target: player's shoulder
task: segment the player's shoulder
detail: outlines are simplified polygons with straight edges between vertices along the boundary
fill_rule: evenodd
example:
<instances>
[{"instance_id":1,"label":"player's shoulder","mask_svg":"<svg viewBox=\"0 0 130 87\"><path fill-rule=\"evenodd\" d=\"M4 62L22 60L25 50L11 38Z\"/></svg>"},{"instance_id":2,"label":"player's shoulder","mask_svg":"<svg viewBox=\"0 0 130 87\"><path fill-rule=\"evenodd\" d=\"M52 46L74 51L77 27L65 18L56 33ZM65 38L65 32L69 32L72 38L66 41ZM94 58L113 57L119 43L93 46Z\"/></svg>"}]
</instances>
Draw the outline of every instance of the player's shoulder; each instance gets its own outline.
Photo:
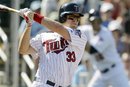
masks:
<instances>
[{"instance_id":1,"label":"player's shoulder","mask_svg":"<svg viewBox=\"0 0 130 87\"><path fill-rule=\"evenodd\" d=\"M87 25L82 25L78 27L78 29L84 32L87 31L92 31L92 26L89 24L85 24Z\"/></svg>"},{"instance_id":2,"label":"player's shoulder","mask_svg":"<svg viewBox=\"0 0 130 87\"><path fill-rule=\"evenodd\" d=\"M107 38L111 38L109 37L113 36L111 31L107 28L103 26L101 26L101 31L105 38L106 35Z\"/></svg>"}]
</instances>

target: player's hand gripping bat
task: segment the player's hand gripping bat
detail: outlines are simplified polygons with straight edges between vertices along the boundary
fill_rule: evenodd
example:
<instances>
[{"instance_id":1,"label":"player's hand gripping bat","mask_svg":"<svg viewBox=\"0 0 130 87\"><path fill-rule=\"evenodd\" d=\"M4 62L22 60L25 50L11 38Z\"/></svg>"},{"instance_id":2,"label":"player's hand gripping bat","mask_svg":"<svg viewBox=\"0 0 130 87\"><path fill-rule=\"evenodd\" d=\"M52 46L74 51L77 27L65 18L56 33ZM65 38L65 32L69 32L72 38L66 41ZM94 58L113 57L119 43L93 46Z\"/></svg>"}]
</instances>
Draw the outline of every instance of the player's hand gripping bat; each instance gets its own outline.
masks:
<instances>
[{"instance_id":1,"label":"player's hand gripping bat","mask_svg":"<svg viewBox=\"0 0 130 87\"><path fill-rule=\"evenodd\" d=\"M17 10L13 8L0 4L0 11L8 12L12 12L19 13L19 10Z\"/></svg>"},{"instance_id":2,"label":"player's hand gripping bat","mask_svg":"<svg viewBox=\"0 0 130 87\"><path fill-rule=\"evenodd\" d=\"M26 8L21 10L17 10L13 8L0 4L0 11L7 12L11 12L18 13L21 17L25 18L26 22L29 23L29 18L26 16L25 16L24 12L28 11L30 9Z\"/></svg>"}]
</instances>

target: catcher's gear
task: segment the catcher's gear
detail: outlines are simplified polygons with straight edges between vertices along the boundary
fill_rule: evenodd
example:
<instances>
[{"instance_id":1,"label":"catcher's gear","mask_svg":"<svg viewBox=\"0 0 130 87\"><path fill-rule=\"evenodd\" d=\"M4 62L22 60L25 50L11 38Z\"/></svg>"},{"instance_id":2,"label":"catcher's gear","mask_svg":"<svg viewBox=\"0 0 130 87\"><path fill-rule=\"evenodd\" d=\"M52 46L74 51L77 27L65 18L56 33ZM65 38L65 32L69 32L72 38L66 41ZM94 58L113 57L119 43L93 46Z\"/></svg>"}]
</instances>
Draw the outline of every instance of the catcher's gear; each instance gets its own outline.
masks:
<instances>
[{"instance_id":1,"label":"catcher's gear","mask_svg":"<svg viewBox=\"0 0 130 87\"><path fill-rule=\"evenodd\" d=\"M70 14L76 14L81 17L82 16L84 15L79 11L79 7L78 4L74 3L67 3L65 4L60 7L59 14L59 20L62 24L63 23L66 21L66 16Z\"/></svg>"}]
</instances>

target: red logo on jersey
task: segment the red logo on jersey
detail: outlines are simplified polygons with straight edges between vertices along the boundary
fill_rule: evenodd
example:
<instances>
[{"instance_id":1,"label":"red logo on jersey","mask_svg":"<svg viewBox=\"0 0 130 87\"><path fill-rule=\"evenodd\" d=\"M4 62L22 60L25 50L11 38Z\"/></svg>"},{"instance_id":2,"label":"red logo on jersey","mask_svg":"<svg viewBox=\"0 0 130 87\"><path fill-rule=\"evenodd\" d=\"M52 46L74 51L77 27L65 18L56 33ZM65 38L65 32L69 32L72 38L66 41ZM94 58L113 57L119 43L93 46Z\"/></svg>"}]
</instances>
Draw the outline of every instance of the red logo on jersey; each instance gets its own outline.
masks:
<instances>
[{"instance_id":1,"label":"red logo on jersey","mask_svg":"<svg viewBox=\"0 0 130 87\"><path fill-rule=\"evenodd\" d=\"M43 42L43 46L47 47L46 48L46 53L53 52L57 54L60 53L60 52L65 50L65 48L67 48L69 44L67 41L66 39L65 41L65 39L61 37L60 40L57 41L56 39L46 40L48 41Z\"/></svg>"}]
</instances>

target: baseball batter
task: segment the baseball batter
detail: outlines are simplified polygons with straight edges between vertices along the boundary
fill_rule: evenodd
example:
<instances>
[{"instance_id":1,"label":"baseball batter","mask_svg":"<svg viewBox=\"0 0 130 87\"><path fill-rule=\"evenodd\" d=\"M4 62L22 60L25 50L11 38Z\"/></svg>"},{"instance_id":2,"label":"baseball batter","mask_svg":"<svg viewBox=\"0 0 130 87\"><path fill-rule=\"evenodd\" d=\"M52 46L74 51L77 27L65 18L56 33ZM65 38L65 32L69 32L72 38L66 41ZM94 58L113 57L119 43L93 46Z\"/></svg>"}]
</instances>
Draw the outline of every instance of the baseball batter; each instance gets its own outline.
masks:
<instances>
[{"instance_id":1,"label":"baseball batter","mask_svg":"<svg viewBox=\"0 0 130 87\"><path fill-rule=\"evenodd\" d=\"M19 50L21 54L29 54L38 55L40 59L39 62L39 67L37 71L35 79L32 85L32 87L68 87L71 83L72 77L80 61L84 51L85 45L87 41L87 38L85 34L81 31L76 29L79 23L80 17L83 16L79 11L79 8L77 4L73 3L67 3L62 6L61 7L59 13L59 21L65 25L61 25L61 24L51 20L47 18L40 15L34 13L34 12L25 9L21 10L21 15L24 16L24 17L27 22L27 28L23 35L23 36L21 39ZM55 32L48 32L39 34L35 37L30 40L30 36L31 20L34 20L51 30Z\"/></svg>"},{"instance_id":2,"label":"baseball batter","mask_svg":"<svg viewBox=\"0 0 130 87\"><path fill-rule=\"evenodd\" d=\"M89 29L87 24L87 29L86 30L86 25L79 28L85 31L88 36L88 41L90 45L89 48L89 53L93 56L91 56L90 60L92 63L96 71L93 77L88 86L89 87L110 87L108 86L115 87L129 87L128 84L128 80L124 72L124 67L120 57L116 49L116 47L114 39L111 32L107 29L102 26L100 26L101 22L101 21L100 17L96 15L96 11L94 9L90 11L90 17L89 19L92 25L93 26L89 26Z\"/></svg>"}]
</instances>

